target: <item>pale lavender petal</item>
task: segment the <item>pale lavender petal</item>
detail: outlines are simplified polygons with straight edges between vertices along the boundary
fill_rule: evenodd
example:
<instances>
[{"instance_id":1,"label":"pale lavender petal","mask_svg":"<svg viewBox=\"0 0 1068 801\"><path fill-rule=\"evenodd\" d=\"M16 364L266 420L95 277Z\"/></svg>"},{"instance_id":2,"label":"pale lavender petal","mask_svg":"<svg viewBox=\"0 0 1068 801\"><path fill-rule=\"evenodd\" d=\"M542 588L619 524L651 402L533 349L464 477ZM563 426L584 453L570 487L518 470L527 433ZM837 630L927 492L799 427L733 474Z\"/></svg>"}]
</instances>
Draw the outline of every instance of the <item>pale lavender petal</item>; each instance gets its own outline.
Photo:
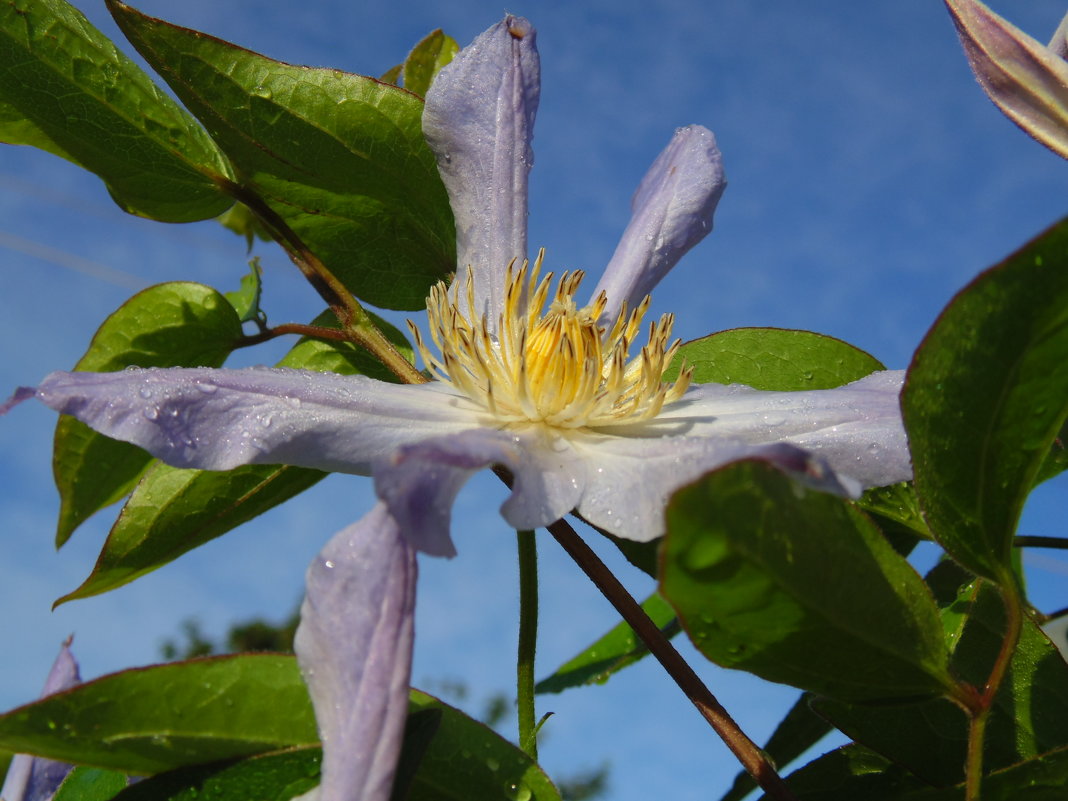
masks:
<instances>
[{"instance_id":1,"label":"pale lavender petal","mask_svg":"<svg viewBox=\"0 0 1068 801\"><path fill-rule=\"evenodd\" d=\"M694 125L678 130L669 144L646 173L632 200L632 217L613 256L593 293L594 298L603 290L607 293L609 301L605 316L612 318L624 300L631 309L645 298L680 258L712 230L713 214L726 185L721 156L713 134L706 128Z\"/></svg>"},{"instance_id":2,"label":"pale lavender petal","mask_svg":"<svg viewBox=\"0 0 1068 801\"><path fill-rule=\"evenodd\" d=\"M817 489L841 495L853 494L855 486L848 482L844 484L821 460L794 446L782 443L756 444L729 437L704 438L688 437L639 437L599 436L591 434L573 441L575 449L586 456L589 470L586 490L577 505L577 512L588 522L622 538L647 542L665 533L665 507L672 493L711 470L742 458L755 458L767 461Z\"/></svg>"},{"instance_id":3,"label":"pale lavender petal","mask_svg":"<svg viewBox=\"0 0 1068 801\"><path fill-rule=\"evenodd\" d=\"M885 486L912 478L911 464L900 411L899 398L904 372L884 370L840 388L795 392L766 392L739 385L704 384L691 387L682 400L665 408L657 419L647 425L621 428L612 432L632 436L678 436L735 439L752 444L791 443L825 460L837 474L854 480L861 487Z\"/></svg>"},{"instance_id":4,"label":"pale lavender petal","mask_svg":"<svg viewBox=\"0 0 1068 801\"><path fill-rule=\"evenodd\" d=\"M0 798L4 801L45 801L53 795L72 768L70 764L18 753L12 759L3 786L0 790ZM71 688L81 682L78 666L70 650L69 638L62 646L46 680L41 698Z\"/></svg>"},{"instance_id":5,"label":"pale lavender petal","mask_svg":"<svg viewBox=\"0 0 1068 801\"><path fill-rule=\"evenodd\" d=\"M1062 42L1051 50L975 0L945 0L956 26L970 64L979 82L990 98L1008 117L1032 137L1063 157L1068 158L1068 63L1062 57L1065 46Z\"/></svg>"},{"instance_id":6,"label":"pale lavender petal","mask_svg":"<svg viewBox=\"0 0 1068 801\"><path fill-rule=\"evenodd\" d=\"M1062 19L1054 33L1048 45L1048 49L1053 53L1061 58L1068 58L1068 13Z\"/></svg>"},{"instance_id":7,"label":"pale lavender petal","mask_svg":"<svg viewBox=\"0 0 1068 801\"><path fill-rule=\"evenodd\" d=\"M456 278L462 288L469 269L474 275L476 314L488 313L492 328L502 306L505 269L513 259L526 259L528 174L533 162L531 144L540 88L540 66L533 27L525 19L510 16L481 35L438 74L428 93L423 116L424 133L436 157L456 221L458 270Z\"/></svg>"},{"instance_id":8,"label":"pale lavender petal","mask_svg":"<svg viewBox=\"0 0 1068 801\"><path fill-rule=\"evenodd\" d=\"M415 554L382 503L378 503L366 517L335 535L309 567L306 577L306 591L295 641L296 654L311 695L323 745L322 779L317 796L322 801L388 801L407 714L417 570Z\"/></svg>"},{"instance_id":9,"label":"pale lavender petal","mask_svg":"<svg viewBox=\"0 0 1068 801\"><path fill-rule=\"evenodd\" d=\"M585 486L585 462L564 437L535 427L517 431L475 430L422 442L399 449L392 457L375 467L376 492L387 504L411 543L420 550L436 555L453 556L455 551L448 534L453 502L460 488L474 472L495 465L506 467L514 478L513 491L502 507L502 514L512 527L523 530L544 526L560 518L574 507Z\"/></svg>"},{"instance_id":10,"label":"pale lavender petal","mask_svg":"<svg viewBox=\"0 0 1068 801\"><path fill-rule=\"evenodd\" d=\"M39 385L36 398L57 411L74 416L105 435L138 445L173 466L223 470L246 464L288 464L333 471L366 473L372 460L405 443L477 426L481 417L469 400L442 384L394 385L359 376L267 368L220 370L207 368L175 368L167 369L132 369L114 373L52 373Z\"/></svg>"}]
</instances>

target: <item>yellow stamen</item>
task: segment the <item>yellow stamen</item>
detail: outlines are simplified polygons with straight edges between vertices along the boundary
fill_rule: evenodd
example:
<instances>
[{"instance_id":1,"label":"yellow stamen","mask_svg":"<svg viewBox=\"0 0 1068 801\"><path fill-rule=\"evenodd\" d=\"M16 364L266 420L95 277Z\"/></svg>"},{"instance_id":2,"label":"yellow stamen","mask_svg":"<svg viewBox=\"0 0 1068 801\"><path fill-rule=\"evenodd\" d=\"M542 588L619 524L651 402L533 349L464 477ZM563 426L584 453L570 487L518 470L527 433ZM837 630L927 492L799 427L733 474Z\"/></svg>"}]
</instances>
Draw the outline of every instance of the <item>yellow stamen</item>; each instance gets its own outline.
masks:
<instances>
[{"instance_id":1,"label":"yellow stamen","mask_svg":"<svg viewBox=\"0 0 1068 801\"><path fill-rule=\"evenodd\" d=\"M438 379L455 387L505 423L538 422L561 428L601 427L639 422L655 417L665 404L680 399L690 384L692 371L685 367L673 384L660 379L679 349L679 341L669 342L674 319L669 313L650 325L647 343L633 359L629 349L637 336L650 301L648 296L632 311L624 304L610 327L597 324L608 302L603 292L587 307L577 308L574 297L585 274L580 271L562 273L547 310L542 313L551 291L552 272L539 279L544 250L540 252L531 269L526 262L516 271L514 261L507 269L505 298L494 337L485 318L468 317L474 307L473 281L469 270L465 286L447 289L443 283L432 288L427 305L430 337L442 356L436 358L411 322L415 344L430 372ZM467 312L457 302L462 290Z\"/></svg>"}]
</instances>

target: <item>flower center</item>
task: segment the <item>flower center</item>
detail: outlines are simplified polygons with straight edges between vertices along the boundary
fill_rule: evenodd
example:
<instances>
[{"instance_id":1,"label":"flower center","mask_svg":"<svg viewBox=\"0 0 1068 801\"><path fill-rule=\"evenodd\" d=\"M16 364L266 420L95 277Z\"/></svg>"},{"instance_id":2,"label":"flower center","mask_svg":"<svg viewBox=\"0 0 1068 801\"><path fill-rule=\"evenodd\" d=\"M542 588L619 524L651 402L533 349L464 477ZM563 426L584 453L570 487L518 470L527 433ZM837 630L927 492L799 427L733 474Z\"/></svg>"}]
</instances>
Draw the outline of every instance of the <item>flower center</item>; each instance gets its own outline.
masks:
<instances>
[{"instance_id":1,"label":"flower center","mask_svg":"<svg viewBox=\"0 0 1068 801\"><path fill-rule=\"evenodd\" d=\"M543 312L551 291L552 273L539 277L544 250L532 266L508 267L504 305L494 337L485 317L476 318L460 309L458 285L448 289L442 282L432 288L427 305L429 331L441 357L432 355L415 326L409 323L423 361L436 378L457 388L505 423L538 422L561 428L600 427L645 421L656 416L664 404L680 399L688 387L692 370L684 368L674 383L660 381L680 345L678 340L668 344L674 317L669 314L649 326L648 341L632 359L629 354L649 305L649 296L629 312L625 303L611 326L598 324L608 300L603 292L589 306L578 308L573 298L585 274L580 271L562 273L547 309ZM464 287L467 309L474 309L473 286L470 270Z\"/></svg>"}]
</instances>

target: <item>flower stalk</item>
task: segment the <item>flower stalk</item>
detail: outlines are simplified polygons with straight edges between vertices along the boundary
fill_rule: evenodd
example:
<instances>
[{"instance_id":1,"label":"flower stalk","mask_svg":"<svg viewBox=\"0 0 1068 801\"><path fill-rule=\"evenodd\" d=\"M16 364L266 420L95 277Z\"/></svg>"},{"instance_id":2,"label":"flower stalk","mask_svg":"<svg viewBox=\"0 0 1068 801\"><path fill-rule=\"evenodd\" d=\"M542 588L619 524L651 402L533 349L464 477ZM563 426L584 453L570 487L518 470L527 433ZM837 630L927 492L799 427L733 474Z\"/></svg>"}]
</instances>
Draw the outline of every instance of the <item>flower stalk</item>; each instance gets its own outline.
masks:
<instances>
[{"instance_id":1,"label":"flower stalk","mask_svg":"<svg viewBox=\"0 0 1068 801\"><path fill-rule=\"evenodd\" d=\"M538 618L538 582L536 542L533 530L517 531L519 578L520 617L519 624L517 664L517 698L519 741L520 748L536 762L537 756L535 698L535 659Z\"/></svg>"}]
</instances>

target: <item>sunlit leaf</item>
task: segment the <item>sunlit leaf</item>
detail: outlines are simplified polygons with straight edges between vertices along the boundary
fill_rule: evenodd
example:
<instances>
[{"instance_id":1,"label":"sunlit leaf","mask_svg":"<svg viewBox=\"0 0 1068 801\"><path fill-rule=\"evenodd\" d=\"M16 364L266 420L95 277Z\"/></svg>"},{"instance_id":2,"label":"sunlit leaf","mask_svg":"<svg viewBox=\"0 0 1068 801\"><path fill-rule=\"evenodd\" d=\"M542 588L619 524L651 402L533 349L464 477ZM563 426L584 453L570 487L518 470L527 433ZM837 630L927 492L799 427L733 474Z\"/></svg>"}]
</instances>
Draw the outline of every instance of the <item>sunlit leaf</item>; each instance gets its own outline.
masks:
<instances>
[{"instance_id":1,"label":"sunlit leaf","mask_svg":"<svg viewBox=\"0 0 1068 801\"><path fill-rule=\"evenodd\" d=\"M189 661L123 671L91 681L16 709L0 717L0 748L71 762L137 773L152 773L176 767L251 755L290 746L315 744L319 741L307 692L293 657L265 654L247 654Z\"/></svg>"},{"instance_id":2,"label":"sunlit leaf","mask_svg":"<svg viewBox=\"0 0 1068 801\"><path fill-rule=\"evenodd\" d=\"M915 487L932 533L949 553L972 571L996 581L1011 581L1011 544L1022 507L1068 415L1068 222L1062 222L977 278L948 305L915 354L903 395L903 408L915 472Z\"/></svg>"},{"instance_id":3,"label":"sunlit leaf","mask_svg":"<svg viewBox=\"0 0 1068 801\"><path fill-rule=\"evenodd\" d=\"M1 0L0 5L0 140L16 144L32 145L68 159L101 177L117 203L131 213L171 222L185 222L215 217L233 203L219 188L219 180L233 176L227 162L198 123L163 92L80 13L64 0Z\"/></svg>"},{"instance_id":4,"label":"sunlit leaf","mask_svg":"<svg viewBox=\"0 0 1068 801\"><path fill-rule=\"evenodd\" d=\"M863 700L932 696L951 685L940 623L930 592L908 563L888 545L871 522L848 502L824 493L808 491L765 463L745 460L715 471L674 495L667 512L668 533L662 548L661 594L674 606L688 634L702 653L719 664L837 698Z\"/></svg>"},{"instance_id":5,"label":"sunlit leaf","mask_svg":"<svg viewBox=\"0 0 1068 801\"><path fill-rule=\"evenodd\" d=\"M414 310L423 307L429 287L455 270L455 236L451 211L437 168L421 131L422 102L415 94L372 79L335 70L293 66L278 62L220 40L146 16L115 0L107 2L118 24L137 49L200 120L240 173L242 186L266 202L353 293L377 306Z\"/></svg>"},{"instance_id":6,"label":"sunlit leaf","mask_svg":"<svg viewBox=\"0 0 1068 801\"><path fill-rule=\"evenodd\" d=\"M643 658L649 653L648 649L630 626L626 622L621 622L573 658L564 663L550 676L538 682L535 687L536 693L557 693L573 687L606 682L613 674ZM641 604L644 611L669 639L679 631L674 610L655 592Z\"/></svg>"},{"instance_id":7,"label":"sunlit leaf","mask_svg":"<svg viewBox=\"0 0 1068 801\"><path fill-rule=\"evenodd\" d=\"M232 306L215 289L191 282L174 282L154 286L135 295L105 320L94 336L85 355L76 363L75 370L104 372L117 371L126 367L221 366L241 333L240 323ZM56 427L53 455L53 471L61 502L56 537L57 545L65 543L73 531L93 513L127 495L152 460L147 453L133 445L107 438L70 417L61 416Z\"/></svg>"}]
</instances>

